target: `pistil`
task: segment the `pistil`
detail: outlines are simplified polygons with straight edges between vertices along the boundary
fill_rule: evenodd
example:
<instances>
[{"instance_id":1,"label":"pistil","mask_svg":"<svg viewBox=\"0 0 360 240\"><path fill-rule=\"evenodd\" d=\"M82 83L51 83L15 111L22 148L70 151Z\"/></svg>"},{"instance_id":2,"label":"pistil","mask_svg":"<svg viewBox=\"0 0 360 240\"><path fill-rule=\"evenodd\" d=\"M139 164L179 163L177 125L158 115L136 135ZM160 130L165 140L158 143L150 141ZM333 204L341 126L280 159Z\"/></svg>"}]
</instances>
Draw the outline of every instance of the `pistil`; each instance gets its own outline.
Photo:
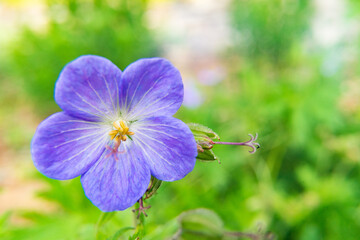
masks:
<instances>
[{"instance_id":1,"label":"pistil","mask_svg":"<svg viewBox=\"0 0 360 240\"><path fill-rule=\"evenodd\" d=\"M248 151L251 153L255 153L258 148L260 148L260 144L254 141L258 140L257 139L258 135L256 132L255 137L251 134L247 134L251 137L251 139L245 142L218 142L216 141L212 143L214 144L231 145L238 145L247 146L252 148L252 151Z\"/></svg>"},{"instance_id":2,"label":"pistil","mask_svg":"<svg viewBox=\"0 0 360 240\"><path fill-rule=\"evenodd\" d=\"M258 148L260 148L260 144L254 141L256 141L257 140L258 134L255 135L255 137L251 134L248 135L252 138L251 139L245 142L226 142L214 141L210 138L206 136L197 136L196 138L197 148L198 152L205 152L203 151L212 149L215 144L222 145L230 145L247 146L251 148L252 148L252 150L248 152L253 153L255 153Z\"/></svg>"}]
</instances>

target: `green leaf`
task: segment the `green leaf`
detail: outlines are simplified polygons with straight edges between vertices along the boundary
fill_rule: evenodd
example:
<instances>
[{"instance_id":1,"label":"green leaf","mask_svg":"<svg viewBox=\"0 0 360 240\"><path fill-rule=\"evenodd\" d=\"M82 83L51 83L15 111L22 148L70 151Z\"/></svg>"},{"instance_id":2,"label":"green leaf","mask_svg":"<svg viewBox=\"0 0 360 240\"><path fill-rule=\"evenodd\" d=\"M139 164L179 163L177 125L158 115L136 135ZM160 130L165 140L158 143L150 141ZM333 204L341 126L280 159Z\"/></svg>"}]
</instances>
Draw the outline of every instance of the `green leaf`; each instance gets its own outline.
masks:
<instances>
[{"instance_id":1,"label":"green leaf","mask_svg":"<svg viewBox=\"0 0 360 240\"><path fill-rule=\"evenodd\" d=\"M206 136L212 139L220 139L219 135L216 133L211 129L203 125L195 123L189 123L187 124L190 129L196 138L197 137Z\"/></svg>"},{"instance_id":2,"label":"green leaf","mask_svg":"<svg viewBox=\"0 0 360 240\"><path fill-rule=\"evenodd\" d=\"M103 226L112 218L113 218L116 212L116 211L112 212L102 212L96 225L96 239L103 239L104 237L104 233L102 231Z\"/></svg>"},{"instance_id":3,"label":"green leaf","mask_svg":"<svg viewBox=\"0 0 360 240\"><path fill-rule=\"evenodd\" d=\"M124 227L120 229L111 237L107 238L107 240L118 240L121 235L126 232L130 230L134 230L136 228L132 227Z\"/></svg>"},{"instance_id":4,"label":"green leaf","mask_svg":"<svg viewBox=\"0 0 360 240\"><path fill-rule=\"evenodd\" d=\"M181 225L182 231L182 236L186 239L199 239L198 236L206 237L203 239L221 239L224 233L224 224L222 220L214 211L207 209L200 208L200 209L191 210L183 213L178 217L178 220Z\"/></svg>"},{"instance_id":5,"label":"green leaf","mask_svg":"<svg viewBox=\"0 0 360 240\"><path fill-rule=\"evenodd\" d=\"M9 211L6 212L0 216L0 237L4 234L6 230L5 229L11 216L11 212Z\"/></svg>"},{"instance_id":6,"label":"green leaf","mask_svg":"<svg viewBox=\"0 0 360 240\"><path fill-rule=\"evenodd\" d=\"M116 211L112 212L102 212L96 226L97 228L101 227L105 224L115 215Z\"/></svg>"},{"instance_id":7,"label":"green leaf","mask_svg":"<svg viewBox=\"0 0 360 240\"><path fill-rule=\"evenodd\" d=\"M173 240L177 239L171 236L174 236L180 229L180 225L177 219L173 219L169 221L168 221L163 225L159 225L152 231L146 234L146 239L149 240L169 239L175 239Z\"/></svg>"}]
</instances>

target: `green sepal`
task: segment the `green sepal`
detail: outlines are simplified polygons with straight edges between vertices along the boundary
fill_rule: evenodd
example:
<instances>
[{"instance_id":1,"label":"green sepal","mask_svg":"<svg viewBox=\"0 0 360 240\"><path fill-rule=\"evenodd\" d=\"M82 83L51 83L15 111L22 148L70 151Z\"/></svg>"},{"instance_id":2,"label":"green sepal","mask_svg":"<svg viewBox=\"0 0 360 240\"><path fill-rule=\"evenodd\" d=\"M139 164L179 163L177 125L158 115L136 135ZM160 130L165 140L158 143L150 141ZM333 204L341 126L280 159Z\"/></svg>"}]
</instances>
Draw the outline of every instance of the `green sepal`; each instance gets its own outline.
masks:
<instances>
[{"instance_id":1,"label":"green sepal","mask_svg":"<svg viewBox=\"0 0 360 240\"><path fill-rule=\"evenodd\" d=\"M203 125L195 123L189 123L187 124L190 129L194 135L194 137L198 137L196 136L203 137L208 137L211 139L220 139L219 135L216 133L211 129Z\"/></svg>"},{"instance_id":2,"label":"green sepal","mask_svg":"<svg viewBox=\"0 0 360 240\"><path fill-rule=\"evenodd\" d=\"M194 135L194 137L196 141L196 142L201 141L206 141L211 142L212 140L210 137L202 135Z\"/></svg>"},{"instance_id":3,"label":"green sepal","mask_svg":"<svg viewBox=\"0 0 360 240\"><path fill-rule=\"evenodd\" d=\"M148 199L154 195L157 191L161 185L162 181L152 176L151 175L151 180L148 188L146 192L145 191L144 199Z\"/></svg>"},{"instance_id":4,"label":"green sepal","mask_svg":"<svg viewBox=\"0 0 360 240\"><path fill-rule=\"evenodd\" d=\"M198 151L198 155L197 155L196 159L202 161L215 161L215 160L219 161L218 157L215 155L212 149L207 149L209 150L205 150L202 152Z\"/></svg>"}]
</instances>

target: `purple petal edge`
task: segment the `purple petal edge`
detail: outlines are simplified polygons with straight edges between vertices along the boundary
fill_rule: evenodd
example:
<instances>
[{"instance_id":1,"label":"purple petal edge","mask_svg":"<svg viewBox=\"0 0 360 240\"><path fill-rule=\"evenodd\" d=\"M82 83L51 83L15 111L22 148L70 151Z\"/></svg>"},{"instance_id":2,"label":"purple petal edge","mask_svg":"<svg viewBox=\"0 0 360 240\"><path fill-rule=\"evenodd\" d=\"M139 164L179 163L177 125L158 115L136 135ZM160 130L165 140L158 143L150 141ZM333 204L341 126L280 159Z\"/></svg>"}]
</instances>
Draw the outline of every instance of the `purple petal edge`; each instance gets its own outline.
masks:
<instances>
[{"instance_id":1,"label":"purple petal edge","mask_svg":"<svg viewBox=\"0 0 360 240\"><path fill-rule=\"evenodd\" d=\"M58 105L69 115L87 120L96 121L100 121L109 116L113 116L119 110L118 101L119 97L118 95L119 83L122 73L120 69L109 60L100 56L88 55L78 57L66 65L60 74L55 87L55 99Z\"/></svg>"},{"instance_id":2,"label":"purple petal edge","mask_svg":"<svg viewBox=\"0 0 360 240\"><path fill-rule=\"evenodd\" d=\"M107 139L107 132L101 125L91 122L86 121L69 116L63 112L59 112L52 115L40 123L32 140L31 147L31 153L35 167L43 174L51 178L62 180L74 178L86 172L104 151Z\"/></svg>"},{"instance_id":3,"label":"purple petal edge","mask_svg":"<svg viewBox=\"0 0 360 240\"><path fill-rule=\"evenodd\" d=\"M153 116L165 115L172 116L180 107L183 101L183 95L184 93L182 79L180 73L168 60L160 58L150 58L148 59L141 59L131 64L124 70L120 84L120 106L129 120L135 120Z\"/></svg>"}]
</instances>

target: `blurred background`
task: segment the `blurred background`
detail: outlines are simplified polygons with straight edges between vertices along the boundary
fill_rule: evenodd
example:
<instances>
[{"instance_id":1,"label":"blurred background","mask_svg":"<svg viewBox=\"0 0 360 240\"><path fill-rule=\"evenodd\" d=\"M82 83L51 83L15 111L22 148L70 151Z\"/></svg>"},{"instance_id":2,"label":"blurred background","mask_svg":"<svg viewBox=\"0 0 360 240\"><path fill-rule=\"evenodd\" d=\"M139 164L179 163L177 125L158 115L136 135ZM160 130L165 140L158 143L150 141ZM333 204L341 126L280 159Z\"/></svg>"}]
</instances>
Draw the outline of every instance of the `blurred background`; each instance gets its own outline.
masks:
<instances>
[{"instance_id":1,"label":"blurred background","mask_svg":"<svg viewBox=\"0 0 360 240\"><path fill-rule=\"evenodd\" d=\"M156 196L147 202L151 205L146 222L146 239L167 239L177 231L176 218L184 211L199 208L209 208L222 219L224 228L230 231L255 232L271 232L279 239L359 239L360 233L360 2L356 0L171 0L0 0L0 239L96 239L106 239L122 227L133 226L133 216L131 210L120 212L99 230L95 226L101 212L86 199L78 179L67 181L51 180L38 173L31 161L30 142L38 124L49 115L60 110L53 99L54 85L59 73L66 63L83 54L96 54L108 58L122 69L138 58L160 56L168 58L182 73L185 86L185 102L176 116L186 122L196 122L209 126L221 136L222 141L246 141L249 133L259 133L260 150L251 156L246 148L233 146L215 146L214 150L221 160L221 164L197 162L195 169L183 180L162 185ZM223 239L219 237L200 236L185 239Z\"/></svg>"}]
</instances>

